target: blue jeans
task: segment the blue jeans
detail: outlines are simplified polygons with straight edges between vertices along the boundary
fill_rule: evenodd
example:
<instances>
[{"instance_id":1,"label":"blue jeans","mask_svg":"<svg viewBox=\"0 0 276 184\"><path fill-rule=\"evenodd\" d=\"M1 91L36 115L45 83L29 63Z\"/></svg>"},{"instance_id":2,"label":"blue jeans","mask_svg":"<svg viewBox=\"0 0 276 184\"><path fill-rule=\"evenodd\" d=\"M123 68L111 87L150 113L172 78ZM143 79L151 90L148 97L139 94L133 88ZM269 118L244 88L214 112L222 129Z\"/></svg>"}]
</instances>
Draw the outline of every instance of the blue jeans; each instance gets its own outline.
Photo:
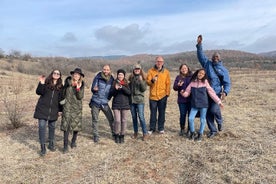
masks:
<instances>
[{"instance_id":1,"label":"blue jeans","mask_svg":"<svg viewBox=\"0 0 276 184\"><path fill-rule=\"evenodd\" d=\"M165 97L157 101L153 100L149 100L150 112L150 131L155 131L156 129L156 122L158 121L158 127L158 131L163 131L164 129L165 117L165 113L167 102L167 96L165 96ZM157 119L157 109L158 111L158 120Z\"/></svg>"},{"instance_id":2,"label":"blue jeans","mask_svg":"<svg viewBox=\"0 0 276 184\"><path fill-rule=\"evenodd\" d=\"M209 100L209 107L208 109L206 118L208 127L211 133L215 133L217 132L217 128L215 124L215 120L217 123L217 124L221 124L223 123L223 119L221 113L221 111L219 105L212 100Z\"/></svg>"},{"instance_id":3,"label":"blue jeans","mask_svg":"<svg viewBox=\"0 0 276 184\"><path fill-rule=\"evenodd\" d=\"M138 131L138 118L136 117L139 117L140 125L142 129L143 134L147 134L146 121L145 123L144 112L144 104L131 104L131 111L133 123L133 128L135 133L139 132Z\"/></svg>"},{"instance_id":4,"label":"blue jeans","mask_svg":"<svg viewBox=\"0 0 276 184\"><path fill-rule=\"evenodd\" d=\"M178 104L180 113L180 127L181 129L185 129L186 120L186 116L187 114L189 115L190 110L191 106L190 108L190 104L189 102L187 103L180 103ZM189 129L189 122L188 124L188 131Z\"/></svg>"},{"instance_id":5,"label":"blue jeans","mask_svg":"<svg viewBox=\"0 0 276 184\"><path fill-rule=\"evenodd\" d=\"M41 119L38 120L39 126L39 138L40 144L45 144L46 140L45 141L46 127L47 122L48 122L49 136L48 135L49 139L50 142L54 142L55 136L55 127L56 121L49 121Z\"/></svg>"},{"instance_id":6,"label":"blue jeans","mask_svg":"<svg viewBox=\"0 0 276 184\"><path fill-rule=\"evenodd\" d=\"M194 120L196 115L199 110L200 113L200 127L199 134L203 134L206 122L206 116L207 108L193 108L192 106L189 116L189 124L190 130L191 132L195 132L194 124Z\"/></svg>"}]
</instances>

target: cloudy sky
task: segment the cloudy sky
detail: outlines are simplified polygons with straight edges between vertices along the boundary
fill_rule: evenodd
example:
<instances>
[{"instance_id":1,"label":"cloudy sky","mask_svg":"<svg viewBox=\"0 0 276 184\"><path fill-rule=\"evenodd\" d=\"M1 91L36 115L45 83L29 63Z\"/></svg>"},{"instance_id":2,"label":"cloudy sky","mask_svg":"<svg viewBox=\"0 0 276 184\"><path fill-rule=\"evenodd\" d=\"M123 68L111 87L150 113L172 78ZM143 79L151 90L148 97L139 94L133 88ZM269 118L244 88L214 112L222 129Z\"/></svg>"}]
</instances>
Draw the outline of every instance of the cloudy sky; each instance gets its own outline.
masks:
<instances>
[{"instance_id":1,"label":"cloudy sky","mask_svg":"<svg viewBox=\"0 0 276 184\"><path fill-rule=\"evenodd\" d=\"M67 57L88 56L124 55L145 54L164 54L195 50L196 39L199 34L203 35L204 49L228 49L239 50L256 53L272 51L276 51L276 0L270 0L261 1L243 0L139 0L0 0L0 48L7 54L12 50L16 50L36 56L63 56Z\"/></svg>"}]
</instances>

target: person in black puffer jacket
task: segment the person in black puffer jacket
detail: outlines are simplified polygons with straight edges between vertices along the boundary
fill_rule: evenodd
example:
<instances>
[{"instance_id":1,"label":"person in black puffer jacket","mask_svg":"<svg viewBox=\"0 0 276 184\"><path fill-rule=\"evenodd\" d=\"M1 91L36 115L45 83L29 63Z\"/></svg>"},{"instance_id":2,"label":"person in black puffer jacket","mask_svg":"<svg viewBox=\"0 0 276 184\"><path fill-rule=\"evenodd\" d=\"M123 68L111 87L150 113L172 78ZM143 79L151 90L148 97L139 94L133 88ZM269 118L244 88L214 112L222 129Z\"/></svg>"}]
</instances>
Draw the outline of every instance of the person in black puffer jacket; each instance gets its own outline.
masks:
<instances>
[{"instance_id":1,"label":"person in black puffer jacket","mask_svg":"<svg viewBox=\"0 0 276 184\"><path fill-rule=\"evenodd\" d=\"M62 86L61 72L58 70L53 70L47 78L43 75L39 77L39 82L36 90L36 94L40 96L37 103L34 114L34 119L38 119L39 129L39 139L41 147L41 150L40 155L43 156L46 154L45 139L46 129L46 125L48 121L49 137L49 144L48 149L51 151L55 151L55 147L54 143L55 137L55 125L59 115L61 115L62 110L62 106L58 104L61 99L61 93L63 85Z\"/></svg>"},{"instance_id":2,"label":"person in black puffer jacket","mask_svg":"<svg viewBox=\"0 0 276 184\"><path fill-rule=\"evenodd\" d=\"M112 108L114 115L114 120L115 142L118 143L124 143L124 137L126 129L127 121L127 114L130 109L130 98L131 92L129 87L128 82L125 77L126 73L123 69L119 69L117 72L117 77L112 86L110 90L109 97L110 100L113 96L112 104Z\"/></svg>"}]
</instances>

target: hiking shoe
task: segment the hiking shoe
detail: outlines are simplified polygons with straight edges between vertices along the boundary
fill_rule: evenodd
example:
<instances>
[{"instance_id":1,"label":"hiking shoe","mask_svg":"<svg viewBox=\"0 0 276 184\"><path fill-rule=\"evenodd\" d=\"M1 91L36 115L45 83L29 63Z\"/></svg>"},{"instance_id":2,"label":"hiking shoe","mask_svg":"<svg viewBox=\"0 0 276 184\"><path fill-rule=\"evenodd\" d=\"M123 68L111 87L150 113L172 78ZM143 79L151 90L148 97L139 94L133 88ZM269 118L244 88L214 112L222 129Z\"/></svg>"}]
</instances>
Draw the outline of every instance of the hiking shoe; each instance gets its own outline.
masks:
<instances>
[{"instance_id":1,"label":"hiking shoe","mask_svg":"<svg viewBox=\"0 0 276 184\"><path fill-rule=\"evenodd\" d=\"M207 137L211 139L215 137L217 134L216 132L210 132Z\"/></svg>"},{"instance_id":2,"label":"hiking shoe","mask_svg":"<svg viewBox=\"0 0 276 184\"><path fill-rule=\"evenodd\" d=\"M72 149L77 147L76 143L74 142L72 142L70 146L71 146Z\"/></svg>"},{"instance_id":3,"label":"hiking shoe","mask_svg":"<svg viewBox=\"0 0 276 184\"><path fill-rule=\"evenodd\" d=\"M202 134L198 134L198 136L195 140L195 141L200 142L202 141Z\"/></svg>"},{"instance_id":4,"label":"hiking shoe","mask_svg":"<svg viewBox=\"0 0 276 184\"><path fill-rule=\"evenodd\" d=\"M145 141L149 138L149 134L144 134L142 140Z\"/></svg>"},{"instance_id":5,"label":"hiking shoe","mask_svg":"<svg viewBox=\"0 0 276 184\"><path fill-rule=\"evenodd\" d=\"M94 143L98 143L99 141L99 137L98 136L94 136L93 139Z\"/></svg>"},{"instance_id":6,"label":"hiking shoe","mask_svg":"<svg viewBox=\"0 0 276 184\"><path fill-rule=\"evenodd\" d=\"M130 137L133 139L137 139L138 137L138 133L136 132Z\"/></svg>"},{"instance_id":7,"label":"hiking shoe","mask_svg":"<svg viewBox=\"0 0 276 184\"><path fill-rule=\"evenodd\" d=\"M192 140L194 140L196 136L196 133L195 132L191 132L189 139Z\"/></svg>"},{"instance_id":8,"label":"hiking shoe","mask_svg":"<svg viewBox=\"0 0 276 184\"><path fill-rule=\"evenodd\" d=\"M221 131L223 130L223 124L221 123L222 124L218 124L218 130Z\"/></svg>"}]
</instances>

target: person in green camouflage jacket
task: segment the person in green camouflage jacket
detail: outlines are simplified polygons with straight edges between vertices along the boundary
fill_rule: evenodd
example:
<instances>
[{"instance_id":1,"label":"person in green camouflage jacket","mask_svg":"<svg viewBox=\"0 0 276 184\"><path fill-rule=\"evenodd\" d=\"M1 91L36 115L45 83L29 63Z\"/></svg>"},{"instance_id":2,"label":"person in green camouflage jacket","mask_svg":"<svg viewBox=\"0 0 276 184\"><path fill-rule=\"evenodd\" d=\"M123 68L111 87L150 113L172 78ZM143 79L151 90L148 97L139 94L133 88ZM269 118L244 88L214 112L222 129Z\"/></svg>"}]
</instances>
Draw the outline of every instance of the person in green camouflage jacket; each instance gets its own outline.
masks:
<instances>
[{"instance_id":1,"label":"person in green camouflage jacket","mask_svg":"<svg viewBox=\"0 0 276 184\"><path fill-rule=\"evenodd\" d=\"M61 124L61 130L64 131L64 146L63 151L64 153L68 152L68 143L69 133L73 133L73 136L71 142L71 148L75 148L76 146L76 141L78 132L82 130L82 100L84 96L84 80L83 82L84 75L81 70L80 68L76 68L75 70L70 72L71 76L67 77L65 80L63 91L63 98L64 100L62 101L63 107L62 117Z\"/></svg>"}]
</instances>

